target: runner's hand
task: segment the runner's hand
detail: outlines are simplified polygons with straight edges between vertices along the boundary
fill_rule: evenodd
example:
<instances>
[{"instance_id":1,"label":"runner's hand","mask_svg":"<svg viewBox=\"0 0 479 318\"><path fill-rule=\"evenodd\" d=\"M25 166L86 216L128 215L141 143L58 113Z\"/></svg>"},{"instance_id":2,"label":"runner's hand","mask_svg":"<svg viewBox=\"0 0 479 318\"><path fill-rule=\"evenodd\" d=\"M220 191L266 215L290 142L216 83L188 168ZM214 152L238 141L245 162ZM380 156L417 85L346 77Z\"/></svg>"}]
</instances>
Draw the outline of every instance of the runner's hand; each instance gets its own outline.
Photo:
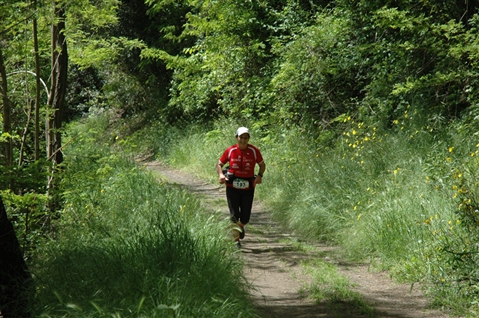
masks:
<instances>
[{"instance_id":1,"label":"runner's hand","mask_svg":"<svg viewBox=\"0 0 479 318\"><path fill-rule=\"evenodd\" d=\"M219 176L219 182L220 184L224 184L227 180L224 174L221 173Z\"/></svg>"}]
</instances>

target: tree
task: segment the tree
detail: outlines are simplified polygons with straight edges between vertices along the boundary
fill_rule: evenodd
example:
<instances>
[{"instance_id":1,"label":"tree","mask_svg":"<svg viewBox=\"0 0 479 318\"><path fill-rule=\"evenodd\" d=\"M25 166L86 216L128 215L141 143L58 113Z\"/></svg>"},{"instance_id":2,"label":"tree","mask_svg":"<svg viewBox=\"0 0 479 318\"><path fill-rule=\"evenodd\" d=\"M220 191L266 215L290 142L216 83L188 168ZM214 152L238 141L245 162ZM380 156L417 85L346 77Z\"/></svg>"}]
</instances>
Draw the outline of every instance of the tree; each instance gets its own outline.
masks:
<instances>
[{"instance_id":1,"label":"tree","mask_svg":"<svg viewBox=\"0 0 479 318\"><path fill-rule=\"evenodd\" d=\"M0 236L0 312L4 318L22 318L31 317L29 302L31 290L31 276L25 261L13 226L8 218L2 198L0 196L0 233L3 233Z\"/></svg>"},{"instance_id":2,"label":"tree","mask_svg":"<svg viewBox=\"0 0 479 318\"><path fill-rule=\"evenodd\" d=\"M9 5L0 5L0 27L2 62L1 60L2 78L2 121L3 133L1 143L10 151L6 152L2 151L1 159L4 163L1 167L3 179L0 179L1 188L8 188L17 194L22 189L28 191L29 187L27 184L19 183L19 179L23 179L25 175L22 170L25 162L30 165L34 160L38 160L39 156L27 155L30 148L30 114L33 110L33 99L30 95L34 86L31 80L33 75L40 81L40 72L33 72L29 66L31 62L28 57L32 50L28 43L32 33L28 26L32 17L41 14L41 10L37 11L31 7L29 2L9 1ZM38 182L31 181L31 185ZM41 88L38 83L38 92ZM35 107L40 107L39 103Z\"/></svg>"},{"instance_id":3,"label":"tree","mask_svg":"<svg viewBox=\"0 0 479 318\"><path fill-rule=\"evenodd\" d=\"M40 157L40 102L40 94L41 90L40 83L40 61L39 52L38 33L38 29L37 16L35 15L33 19L32 26L34 46L35 66L36 83L35 94L35 105L34 134L35 152L34 159L39 161ZM37 0L33 0L32 5L33 5L33 9L36 13L37 7Z\"/></svg>"},{"instance_id":4,"label":"tree","mask_svg":"<svg viewBox=\"0 0 479 318\"><path fill-rule=\"evenodd\" d=\"M13 160L13 154L11 138L11 112L10 101L8 97L8 90L7 77L6 73L4 60L3 55L3 51L0 42L0 65L1 91L3 107L3 136L5 139L5 149L4 153L6 166L8 167L12 166Z\"/></svg>"},{"instance_id":5,"label":"tree","mask_svg":"<svg viewBox=\"0 0 479 318\"><path fill-rule=\"evenodd\" d=\"M62 116L66 107L65 102L65 98L67 86L68 58L67 43L65 35L65 17L66 13L65 5L55 1L53 5L53 18L51 28L51 85L50 94L48 102L47 123L46 131L47 133L47 157L52 160L54 164L60 164L63 160L63 156L61 150L61 140Z\"/></svg>"},{"instance_id":6,"label":"tree","mask_svg":"<svg viewBox=\"0 0 479 318\"><path fill-rule=\"evenodd\" d=\"M65 34L65 21L66 11L64 3L53 1L53 17L51 27L51 85L49 98L47 108L46 131L47 159L52 161L51 172L48 181L47 186L51 199L49 204L51 212L59 209L59 200L56 187L58 182L55 175L58 165L63 162L61 131L64 111L66 107L65 102L65 98L67 86L68 58L67 44Z\"/></svg>"}]
</instances>

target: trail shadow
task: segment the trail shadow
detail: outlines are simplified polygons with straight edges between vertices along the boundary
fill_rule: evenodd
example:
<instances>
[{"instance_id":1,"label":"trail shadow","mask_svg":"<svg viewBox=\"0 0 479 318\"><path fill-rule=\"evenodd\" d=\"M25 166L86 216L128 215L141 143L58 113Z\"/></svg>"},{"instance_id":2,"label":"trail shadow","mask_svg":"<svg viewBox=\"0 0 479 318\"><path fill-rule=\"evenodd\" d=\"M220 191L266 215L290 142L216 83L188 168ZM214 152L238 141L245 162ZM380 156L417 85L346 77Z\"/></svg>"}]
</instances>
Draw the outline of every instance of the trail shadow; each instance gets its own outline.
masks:
<instances>
[{"instance_id":1,"label":"trail shadow","mask_svg":"<svg viewBox=\"0 0 479 318\"><path fill-rule=\"evenodd\" d=\"M393 283L386 272L379 273L370 271L369 264L349 261L341 258L337 247L319 243L308 243L308 250L303 250L293 243L297 239L287 233L283 233L281 228L271 219L270 214L260 203L253 212L251 223L260 229L254 231L244 240L242 252L246 259L246 266L251 272L249 278L253 278L252 284L255 289L253 293L258 310L263 318L309 317L370 318L436 318L449 316L441 312L427 309L427 302L418 288L412 289L410 285ZM357 302L351 301L331 300L315 302L307 298L307 277L302 276L303 269L300 263L318 259L334 264L341 274L348 278L352 285L351 289L361 294L365 303L371 307L365 307ZM296 286L280 279L289 280L288 276L283 274L288 274L300 282L294 290L287 290ZM282 289L278 291L271 291L275 288ZM264 281L270 279L269 283Z\"/></svg>"}]
</instances>

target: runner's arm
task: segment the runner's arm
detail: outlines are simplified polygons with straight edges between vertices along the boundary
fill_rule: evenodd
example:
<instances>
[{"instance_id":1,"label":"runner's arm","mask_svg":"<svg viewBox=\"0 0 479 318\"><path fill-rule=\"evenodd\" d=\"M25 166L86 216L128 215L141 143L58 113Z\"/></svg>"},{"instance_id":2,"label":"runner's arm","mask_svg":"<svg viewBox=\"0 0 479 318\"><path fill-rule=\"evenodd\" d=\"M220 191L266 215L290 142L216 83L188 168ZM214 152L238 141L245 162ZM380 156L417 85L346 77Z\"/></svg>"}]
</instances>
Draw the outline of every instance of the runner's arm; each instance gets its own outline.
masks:
<instances>
[{"instance_id":1,"label":"runner's arm","mask_svg":"<svg viewBox=\"0 0 479 318\"><path fill-rule=\"evenodd\" d=\"M266 166L263 160L262 162L258 164L259 166L259 171L257 175L255 180L255 184L261 184L262 182L262 177L266 169Z\"/></svg>"},{"instance_id":2,"label":"runner's arm","mask_svg":"<svg viewBox=\"0 0 479 318\"><path fill-rule=\"evenodd\" d=\"M218 180L220 184L224 184L226 180L226 178L224 174L223 173L222 168L224 164L220 161L219 161L216 166L216 170L218 174Z\"/></svg>"}]
</instances>

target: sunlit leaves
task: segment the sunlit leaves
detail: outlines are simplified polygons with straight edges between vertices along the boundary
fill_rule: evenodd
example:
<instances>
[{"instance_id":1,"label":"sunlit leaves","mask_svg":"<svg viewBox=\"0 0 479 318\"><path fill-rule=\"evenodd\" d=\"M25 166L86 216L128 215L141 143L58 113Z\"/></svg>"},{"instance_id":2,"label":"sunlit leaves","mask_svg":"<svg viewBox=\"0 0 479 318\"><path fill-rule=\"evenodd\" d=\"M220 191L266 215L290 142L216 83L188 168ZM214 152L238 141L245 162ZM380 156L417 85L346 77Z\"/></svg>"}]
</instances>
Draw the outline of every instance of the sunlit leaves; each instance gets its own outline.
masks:
<instances>
[{"instance_id":1,"label":"sunlit leaves","mask_svg":"<svg viewBox=\"0 0 479 318\"><path fill-rule=\"evenodd\" d=\"M340 14L335 15L331 12L325 12L316 19L316 24L303 30L302 34L292 41L281 50L282 63L277 73L271 81L274 94L275 105L282 115L284 121L297 122L309 117L316 121L329 117L335 117L346 111L346 104L354 95L356 90L354 86L361 84L355 78L359 73L362 62L352 48L353 41L348 33L348 27L347 20L342 18Z\"/></svg>"}]
</instances>

